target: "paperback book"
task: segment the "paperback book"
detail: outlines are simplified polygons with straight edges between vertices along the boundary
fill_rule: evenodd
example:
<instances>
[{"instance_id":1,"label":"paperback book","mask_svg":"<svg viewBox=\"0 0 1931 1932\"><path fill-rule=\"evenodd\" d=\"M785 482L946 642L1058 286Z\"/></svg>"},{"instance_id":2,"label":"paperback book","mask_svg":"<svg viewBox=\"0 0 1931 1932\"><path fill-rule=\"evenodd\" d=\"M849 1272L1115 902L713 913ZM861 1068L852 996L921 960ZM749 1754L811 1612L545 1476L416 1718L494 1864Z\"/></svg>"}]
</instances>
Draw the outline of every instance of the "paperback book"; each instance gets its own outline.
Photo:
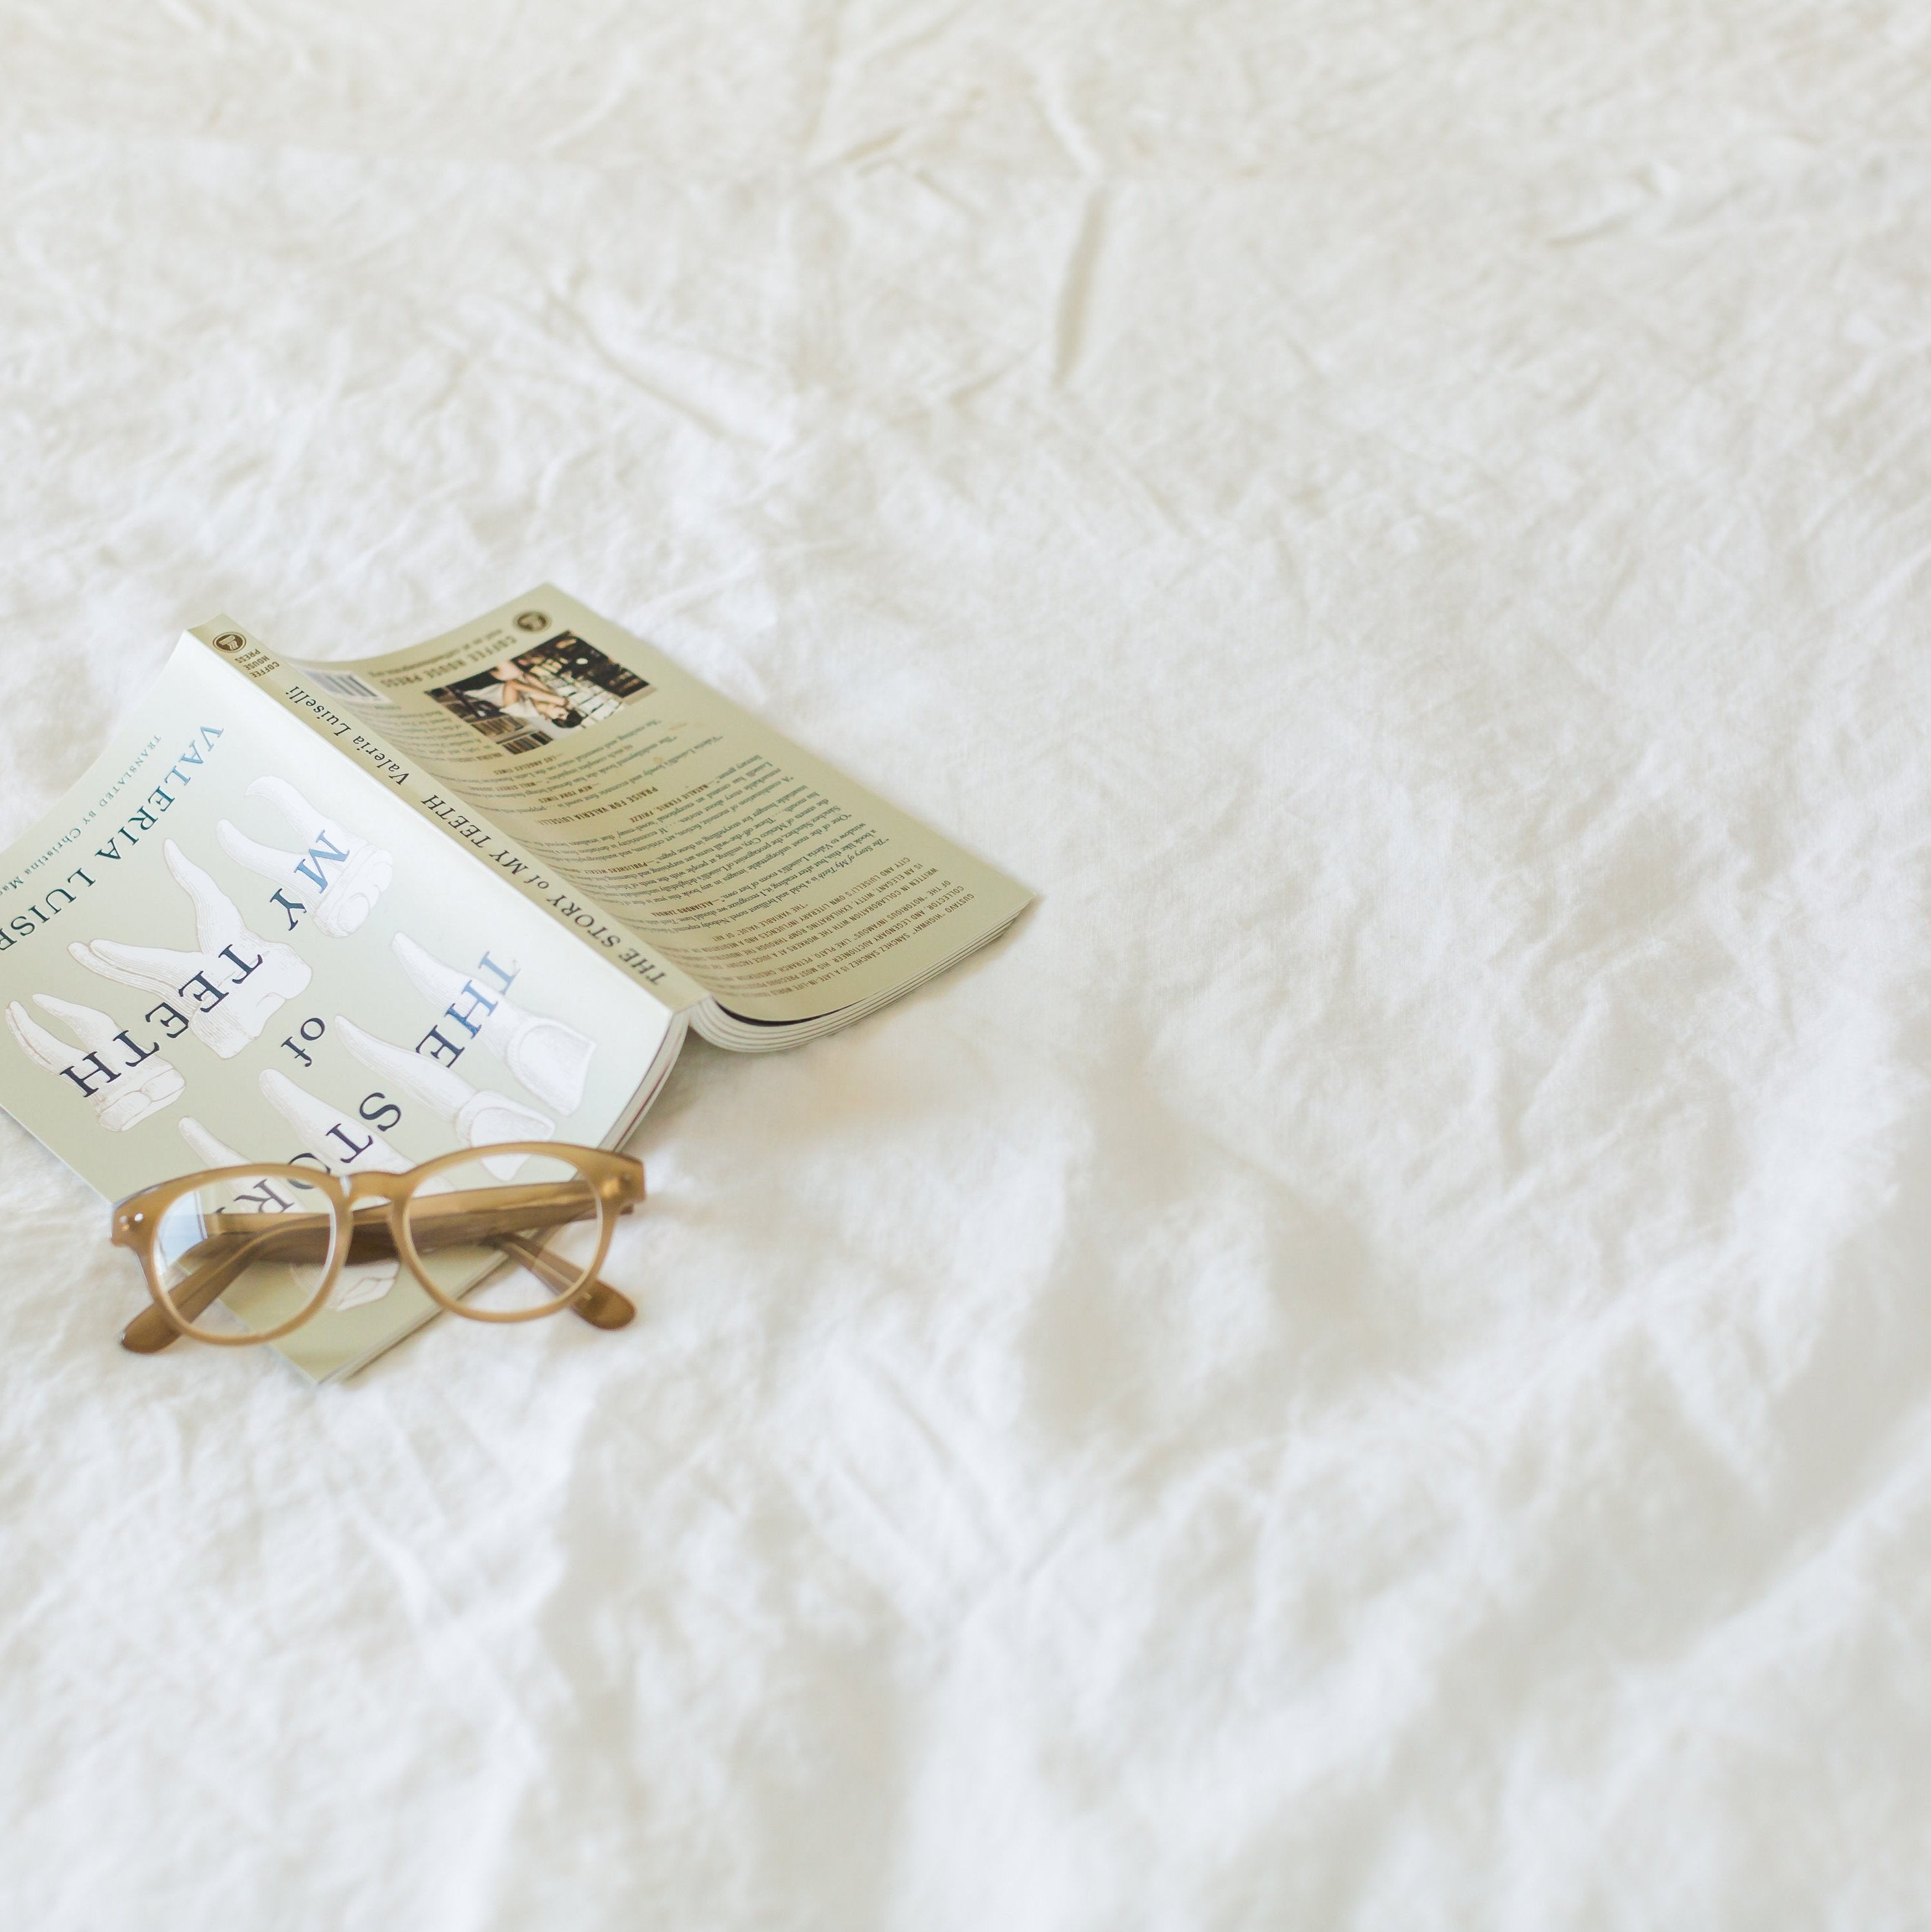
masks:
<instances>
[{"instance_id":1,"label":"paperback book","mask_svg":"<svg viewBox=\"0 0 1931 1932\"><path fill-rule=\"evenodd\" d=\"M110 1200L183 1172L254 1160L395 1172L454 1148L545 1138L618 1146L656 1097L690 1029L730 1051L770 1052L844 1026L940 973L1005 930L1030 901L1023 887L799 748L622 629L548 585L422 646L364 660L299 662L225 616L184 634L156 686L65 799L0 859L0 1102ZM392 1262L347 1268L323 1315L274 1345L315 1380L349 1374L434 1313L434 1303ZM224 1298L233 1319L250 1319L247 1282Z\"/></svg>"}]
</instances>

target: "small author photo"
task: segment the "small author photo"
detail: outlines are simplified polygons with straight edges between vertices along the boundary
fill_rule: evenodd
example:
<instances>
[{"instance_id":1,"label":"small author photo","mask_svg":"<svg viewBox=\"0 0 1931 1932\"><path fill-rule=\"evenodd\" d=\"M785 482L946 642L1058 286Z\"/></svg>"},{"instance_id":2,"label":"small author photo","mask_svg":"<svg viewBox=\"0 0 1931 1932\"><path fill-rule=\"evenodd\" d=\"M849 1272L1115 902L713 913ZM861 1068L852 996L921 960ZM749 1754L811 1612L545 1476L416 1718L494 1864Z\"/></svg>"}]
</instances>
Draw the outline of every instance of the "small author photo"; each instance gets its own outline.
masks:
<instances>
[{"instance_id":1,"label":"small author photo","mask_svg":"<svg viewBox=\"0 0 1931 1932\"><path fill-rule=\"evenodd\" d=\"M430 690L427 694L506 752L519 754L602 722L650 688L647 681L567 631L452 684Z\"/></svg>"}]
</instances>

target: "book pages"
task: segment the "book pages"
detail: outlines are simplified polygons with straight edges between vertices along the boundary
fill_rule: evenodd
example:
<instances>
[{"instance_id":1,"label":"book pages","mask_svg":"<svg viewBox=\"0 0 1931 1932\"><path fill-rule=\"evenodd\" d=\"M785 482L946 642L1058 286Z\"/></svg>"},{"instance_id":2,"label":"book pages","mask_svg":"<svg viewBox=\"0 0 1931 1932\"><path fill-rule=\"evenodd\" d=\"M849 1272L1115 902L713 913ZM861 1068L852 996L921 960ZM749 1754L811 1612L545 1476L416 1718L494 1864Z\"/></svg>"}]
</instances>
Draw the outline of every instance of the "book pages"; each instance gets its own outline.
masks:
<instances>
[{"instance_id":1,"label":"book pages","mask_svg":"<svg viewBox=\"0 0 1931 1932\"><path fill-rule=\"evenodd\" d=\"M876 1004L926 977L1011 923L1031 895L993 868L838 773L687 674L660 652L548 585L455 631L385 657L302 668L311 682L445 782L451 800L509 834L602 912L640 933L731 1014L764 1023L790 1023Z\"/></svg>"}]
</instances>

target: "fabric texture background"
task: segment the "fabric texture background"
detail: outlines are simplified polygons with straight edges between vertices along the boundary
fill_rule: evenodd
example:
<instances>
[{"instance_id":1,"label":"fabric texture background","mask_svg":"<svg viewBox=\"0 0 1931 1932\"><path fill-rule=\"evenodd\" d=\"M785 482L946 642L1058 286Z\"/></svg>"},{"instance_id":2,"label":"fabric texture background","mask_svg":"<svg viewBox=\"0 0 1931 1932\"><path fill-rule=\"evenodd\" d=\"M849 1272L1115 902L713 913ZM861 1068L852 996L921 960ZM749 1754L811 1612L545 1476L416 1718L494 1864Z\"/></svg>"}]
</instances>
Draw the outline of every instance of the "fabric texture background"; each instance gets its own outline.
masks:
<instances>
[{"instance_id":1,"label":"fabric texture background","mask_svg":"<svg viewBox=\"0 0 1931 1932\"><path fill-rule=\"evenodd\" d=\"M702 1928L1119 1932L1119 1928L1906 1928L1931 1925L1931 669L1920 636L1930 534L1931 14L1900 2L1488 0L0 0L0 835L13 837L81 770L186 625L224 608L296 655L410 642L549 576L1043 895L1002 948L845 1036L761 1062L693 1046L638 1138L654 1198L612 1265L645 1310L629 1333L428 1331L344 1389L314 1394L269 1358L114 1348L140 1292L89 1192L11 1123L0 1123L0 1922L26 1932Z\"/></svg>"}]
</instances>

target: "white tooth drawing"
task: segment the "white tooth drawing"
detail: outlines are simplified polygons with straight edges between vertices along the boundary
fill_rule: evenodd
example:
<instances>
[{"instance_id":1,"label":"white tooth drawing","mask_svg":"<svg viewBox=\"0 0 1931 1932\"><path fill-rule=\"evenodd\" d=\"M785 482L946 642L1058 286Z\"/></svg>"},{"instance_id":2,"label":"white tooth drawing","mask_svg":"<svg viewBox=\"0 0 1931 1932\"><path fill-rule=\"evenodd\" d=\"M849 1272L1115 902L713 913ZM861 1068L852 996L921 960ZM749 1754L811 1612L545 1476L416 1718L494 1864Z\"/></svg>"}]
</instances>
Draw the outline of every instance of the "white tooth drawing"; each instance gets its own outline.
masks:
<instances>
[{"instance_id":1,"label":"white tooth drawing","mask_svg":"<svg viewBox=\"0 0 1931 1932\"><path fill-rule=\"evenodd\" d=\"M65 1042L40 1024L17 1000L9 1004L6 1016L8 1030L24 1055L50 1075L67 1077L77 1093L86 1098L99 1125L110 1132L125 1132L166 1108L185 1091L185 1080L169 1060L152 1048L143 1052L107 1013L41 992L33 994L35 1004L63 1024L80 1045Z\"/></svg>"},{"instance_id":2,"label":"white tooth drawing","mask_svg":"<svg viewBox=\"0 0 1931 1932\"><path fill-rule=\"evenodd\" d=\"M191 1150L206 1168L243 1165L245 1157L215 1136L205 1126L191 1116L184 1116L177 1123L178 1130Z\"/></svg>"},{"instance_id":3,"label":"white tooth drawing","mask_svg":"<svg viewBox=\"0 0 1931 1932\"><path fill-rule=\"evenodd\" d=\"M398 1259L389 1258L365 1262L345 1262L324 1306L328 1310L343 1310L382 1300L394 1286L401 1265ZM244 1156L219 1140L198 1120L185 1116L177 1123L182 1136L200 1160L209 1168L245 1165ZM287 1268L304 1298L313 1294L323 1272L320 1264L287 1264ZM267 1211L261 1202L238 1192L229 1202L229 1207Z\"/></svg>"},{"instance_id":4,"label":"white tooth drawing","mask_svg":"<svg viewBox=\"0 0 1931 1932\"><path fill-rule=\"evenodd\" d=\"M596 1048L595 1041L561 1021L526 1010L500 992L446 964L406 934L398 932L392 939L392 949L415 986L446 1014L462 1016L455 1022L460 1030L477 1024L476 1037L500 1060L513 1076L541 1102L566 1118L579 1107Z\"/></svg>"},{"instance_id":5,"label":"white tooth drawing","mask_svg":"<svg viewBox=\"0 0 1931 1932\"><path fill-rule=\"evenodd\" d=\"M292 784L277 776L263 776L248 784L247 794L271 802L301 844L293 852L257 842L224 818L217 825L217 838L225 853L239 864L277 885L290 915L304 908L317 928L330 938L346 937L361 927L393 878L392 855L317 811Z\"/></svg>"},{"instance_id":6,"label":"white tooth drawing","mask_svg":"<svg viewBox=\"0 0 1931 1932\"><path fill-rule=\"evenodd\" d=\"M302 1136L303 1148L332 1172L362 1171L401 1174L416 1164L398 1152L364 1122L349 1116L272 1068L262 1071L258 1081L263 1095Z\"/></svg>"},{"instance_id":7,"label":"white tooth drawing","mask_svg":"<svg viewBox=\"0 0 1931 1932\"><path fill-rule=\"evenodd\" d=\"M263 940L246 926L239 910L206 872L194 866L170 839L164 847L169 870L190 898L194 910L198 951L191 952L100 940L69 945L71 956L98 975L161 998L181 1012L190 1031L221 1058L232 1058L259 1036L276 1009L308 985L311 970L290 947Z\"/></svg>"},{"instance_id":8,"label":"white tooth drawing","mask_svg":"<svg viewBox=\"0 0 1931 1932\"><path fill-rule=\"evenodd\" d=\"M555 1123L499 1092L474 1088L450 1069L415 1052L380 1040L338 1014L334 1022L351 1052L367 1066L452 1124L460 1138L473 1148L504 1142L551 1139ZM525 1156L517 1155L494 1157L484 1155L482 1163L499 1178L506 1178L515 1172Z\"/></svg>"}]
</instances>

